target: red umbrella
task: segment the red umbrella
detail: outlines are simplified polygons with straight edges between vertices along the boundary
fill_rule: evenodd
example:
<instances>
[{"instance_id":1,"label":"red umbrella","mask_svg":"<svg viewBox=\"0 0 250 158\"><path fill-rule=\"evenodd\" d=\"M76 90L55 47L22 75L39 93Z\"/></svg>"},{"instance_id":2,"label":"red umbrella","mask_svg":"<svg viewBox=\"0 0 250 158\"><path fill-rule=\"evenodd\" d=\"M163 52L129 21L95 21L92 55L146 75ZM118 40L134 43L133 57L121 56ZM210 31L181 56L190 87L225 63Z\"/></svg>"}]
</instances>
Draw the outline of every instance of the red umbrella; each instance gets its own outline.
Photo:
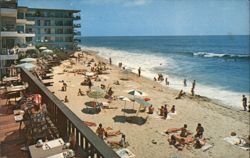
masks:
<instances>
[{"instance_id":1,"label":"red umbrella","mask_svg":"<svg viewBox=\"0 0 250 158\"><path fill-rule=\"evenodd\" d=\"M145 99L144 97L144 101L150 101L151 99L146 97Z\"/></svg>"}]
</instances>

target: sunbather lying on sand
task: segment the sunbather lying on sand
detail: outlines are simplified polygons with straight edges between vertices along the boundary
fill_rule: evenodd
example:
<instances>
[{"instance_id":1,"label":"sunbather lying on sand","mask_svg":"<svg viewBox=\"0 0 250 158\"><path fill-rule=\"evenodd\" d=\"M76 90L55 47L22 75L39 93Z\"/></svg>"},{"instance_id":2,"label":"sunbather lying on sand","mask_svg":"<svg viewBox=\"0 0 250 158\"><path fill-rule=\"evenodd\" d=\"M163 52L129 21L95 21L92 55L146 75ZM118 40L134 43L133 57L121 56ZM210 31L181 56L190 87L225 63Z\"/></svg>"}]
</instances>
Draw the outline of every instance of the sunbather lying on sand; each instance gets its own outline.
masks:
<instances>
[{"instance_id":1,"label":"sunbather lying on sand","mask_svg":"<svg viewBox=\"0 0 250 158\"><path fill-rule=\"evenodd\" d=\"M183 149L185 146L185 139L183 138L180 139L175 136L176 135L171 135L169 139L168 140L168 141L170 145L174 145L178 150L183 150Z\"/></svg>"},{"instance_id":2,"label":"sunbather lying on sand","mask_svg":"<svg viewBox=\"0 0 250 158\"><path fill-rule=\"evenodd\" d=\"M114 136L117 136L123 133L120 132L120 130L116 131L111 131L105 130L104 134L106 138Z\"/></svg>"},{"instance_id":3,"label":"sunbather lying on sand","mask_svg":"<svg viewBox=\"0 0 250 158\"><path fill-rule=\"evenodd\" d=\"M126 147L125 146L126 142L125 136L123 133L120 141L108 141L107 143L111 145L112 146Z\"/></svg>"}]
</instances>

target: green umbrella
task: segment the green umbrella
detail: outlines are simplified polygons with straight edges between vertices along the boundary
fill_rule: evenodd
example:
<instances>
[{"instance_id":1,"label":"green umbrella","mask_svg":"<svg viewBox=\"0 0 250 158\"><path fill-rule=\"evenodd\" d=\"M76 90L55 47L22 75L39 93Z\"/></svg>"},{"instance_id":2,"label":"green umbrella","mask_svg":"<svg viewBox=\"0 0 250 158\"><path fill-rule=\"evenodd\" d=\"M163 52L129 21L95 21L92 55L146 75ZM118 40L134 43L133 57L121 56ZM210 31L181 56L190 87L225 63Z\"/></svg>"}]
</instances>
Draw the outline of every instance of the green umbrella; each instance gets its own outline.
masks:
<instances>
[{"instance_id":1,"label":"green umbrella","mask_svg":"<svg viewBox=\"0 0 250 158\"><path fill-rule=\"evenodd\" d=\"M135 90L131 90L127 93L134 96L140 96L144 93L141 91Z\"/></svg>"},{"instance_id":2,"label":"green umbrella","mask_svg":"<svg viewBox=\"0 0 250 158\"><path fill-rule=\"evenodd\" d=\"M86 94L91 98L97 99L100 98L104 98L105 94L105 93L106 92L101 89L93 87L91 91L88 93Z\"/></svg>"}]
</instances>

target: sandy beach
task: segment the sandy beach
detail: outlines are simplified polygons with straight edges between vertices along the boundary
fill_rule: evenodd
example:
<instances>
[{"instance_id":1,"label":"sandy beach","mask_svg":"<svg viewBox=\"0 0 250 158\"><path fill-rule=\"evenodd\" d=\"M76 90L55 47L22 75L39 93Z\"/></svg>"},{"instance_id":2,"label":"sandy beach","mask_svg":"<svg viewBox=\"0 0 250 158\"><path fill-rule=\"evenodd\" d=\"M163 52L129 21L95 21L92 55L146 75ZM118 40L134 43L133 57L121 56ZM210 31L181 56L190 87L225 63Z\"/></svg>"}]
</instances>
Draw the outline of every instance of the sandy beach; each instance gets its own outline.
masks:
<instances>
[{"instance_id":1,"label":"sandy beach","mask_svg":"<svg viewBox=\"0 0 250 158\"><path fill-rule=\"evenodd\" d=\"M157 114L149 115L147 111L138 113L139 117L146 119L145 123L141 120L134 122L127 122L123 120L124 114L123 110L125 102L120 100L112 100L109 106L115 109L102 109L100 113L96 114L88 114L82 109L86 108L84 103L95 100L86 95L82 96L77 95L79 87L85 94L89 86L81 86L80 83L84 80L84 76L76 73L63 72L67 65L70 66L70 60L65 60L60 66L54 67L53 78L54 85L48 88L62 101L67 94L69 102L65 103L81 120L86 121L93 122L97 124L102 123L104 127L110 127L114 130L119 130L124 133L129 144L127 148L139 158L164 158L176 153L182 157L195 157L193 158L210 157L221 158L225 157L230 158L244 158L249 156L249 152L232 145L222 139L229 136L231 132L235 132L240 136L246 137L249 133L249 113L242 111L225 107L217 104L213 101L204 97L192 97L188 94L177 100L175 98L179 91L164 86L159 83L132 73L128 74L124 74L118 66L111 65L107 65L109 69L107 74L99 75L101 82L92 81L94 85L99 87L102 83L107 87L111 87L114 92L113 96L122 96L133 97L127 93L128 91L134 89L143 91L146 95L144 95L152 100L148 101L154 106L156 113L163 104L168 104L169 110L174 104L176 107L177 115L170 116L172 117L166 120L159 118ZM186 124L188 125L188 130L195 134L195 130L199 122L205 128L204 137L208 138L207 143L214 146L206 151L189 147L185 147L182 151L178 151L174 146L169 145L167 140L168 136L161 134L169 128L179 128ZM100 57L94 52L88 51L81 60L72 65L71 70L76 69L85 69L90 72L90 67L86 67L84 63L93 58L96 61L109 62ZM62 84L60 80L64 80L67 84L67 91L61 91ZM127 102L126 109L133 109L133 103ZM120 140L121 135L104 140ZM99 102L107 102L107 99L102 98L97 100ZM135 102L134 109L136 110L140 107ZM116 85L113 83L119 79L120 85ZM89 127L94 131L98 128L97 127ZM126 114L126 116L134 116L137 114ZM128 81L120 80L122 78L128 78Z\"/></svg>"}]
</instances>

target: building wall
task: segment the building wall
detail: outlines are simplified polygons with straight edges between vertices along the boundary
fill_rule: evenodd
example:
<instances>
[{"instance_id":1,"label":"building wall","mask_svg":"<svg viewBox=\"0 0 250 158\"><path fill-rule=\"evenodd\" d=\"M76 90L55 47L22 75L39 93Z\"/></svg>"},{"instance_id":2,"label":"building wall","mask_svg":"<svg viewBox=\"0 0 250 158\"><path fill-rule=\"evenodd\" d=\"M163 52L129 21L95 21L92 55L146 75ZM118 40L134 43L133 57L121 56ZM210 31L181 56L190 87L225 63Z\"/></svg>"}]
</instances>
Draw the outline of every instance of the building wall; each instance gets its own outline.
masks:
<instances>
[{"instance_id":1,"label":"building wall","mask_svg":"<svg viewBox=\"0 0 250 158\"><path fill-rule=\"evenodd\" d=\"M26 27L32 29L32 31L34 31L36 35L35 40L36 45L46 46L50 48L67 49L65 50L73 49L75 45L74 44L74 32L76 29L74 26L75 13L79 12L78 11L66 10L61 10L43 9L39 9L29 8L28 11L25 16L29 20L34 20L36 25L32 26L31 26Z\"/></svg>"}]
</instances>

